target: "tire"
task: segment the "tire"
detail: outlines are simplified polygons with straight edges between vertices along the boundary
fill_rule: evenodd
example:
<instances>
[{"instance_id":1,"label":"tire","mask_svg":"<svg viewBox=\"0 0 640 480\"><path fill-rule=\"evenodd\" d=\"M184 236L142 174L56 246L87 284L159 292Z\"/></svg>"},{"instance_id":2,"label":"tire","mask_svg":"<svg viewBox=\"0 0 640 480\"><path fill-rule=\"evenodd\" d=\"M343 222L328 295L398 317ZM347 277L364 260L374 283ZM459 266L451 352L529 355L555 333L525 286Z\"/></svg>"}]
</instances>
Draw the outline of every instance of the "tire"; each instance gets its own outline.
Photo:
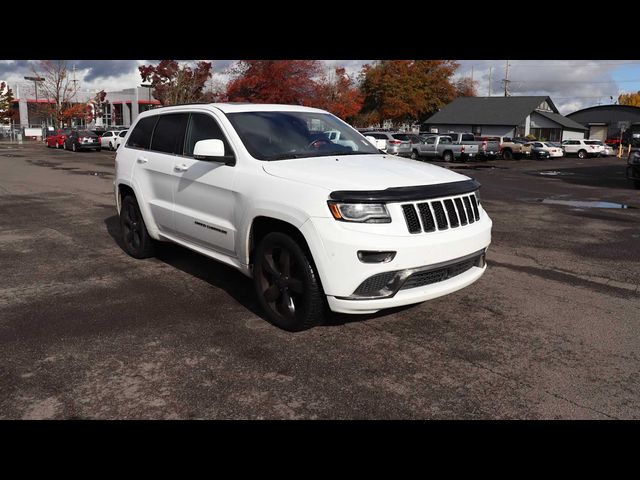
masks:
<instances>
[{"instance_id":1,"label":"tire","mask_svg":"<svg viewBox=\"0 0 640 480\"><path fill-rule=\"evenodd\" d=\"M268 234L262 239L255 252L253 273L255 290L259 302L271 323L278 327L288 331L301 331L314 327L322 322L325 311L325 299L315 267L308 254L296 241L284 233L274 232Z\"/></svg>"},{"instance_id":2,"label":"tire","mask_svg":"<svg viewBox=\"0 0 640 480\"><path fill-rule=\"evenodd\" d=\"M640 190L640 180L633 180L634 188Z\"/></svg>"},{"instance_id":3,"label":"tire","mask_svg":"<svg viewBox=\"0 0 640 480\"><path fill-rule=\"evenodd\" d=\"M101 147L99 147L95 150L98 152L102 151L101 150Z\"/></svg>"},{"instance_id":4,"label":"tire","mask_svg":"<svg viewBox=\"0 0 640 480\"><path fill-rule=\"evenodd\" d=\"M56 143L55 149L56 147L56 149L60 149L61 148L59 143L57 141Z\"/></svg>"},{"instance_id":5,"label":"tire","mask_svg":"<svg viewBox=\"0 0 640 480\"><path fill-rule=\"evenodd\" d=\"M586 158L587 154L585 150L579 150L577 154L578 158L582 159Z\"/></svg>"},{"instance_id":6,"label":"tire","mask_svg":"<svg viewBox=\"0 0 640 480\"><path fill-rule=\"evenodd\" d=\"M443 156L443 160L446 162L453 162L453 156L452 152L446 151L448 152L444 152Z\"/></svg>"},{"instance_id":7,"label":"tire","mask_svg":"<svg viewBox=\"0 0 640 480\"><path fill-rule=\"evenodd\" d=\"M513 160L514 157L512 151L510 150L504 150L502 153L502 155L503 159L508 160Z\"/></svg>"},{"instance_id":8,"label":"tire","mask_svg":"<svg viewBox=\"0 0 640 480\"><path fill-rule=\"evenodd\" d=\"M73 152L77 152L78 151L77 148L76 144L74 141L72 144L72 150Z\"/></svg>"},{"instance_id":9,"label":"tire","mask_svg":"<svg viewBox=\"0 0 640 480\"><path fill-rule=\"evenodd\" d=\"M112 143L113 142L109 142L109 150L113 151L115 150Z\"/></svg>"},{"instance_id":10,"label":"tire","mask_svg":"<svg viewBox=\"0 0 640 480\"><path fill-rule=\"evenodd\" d=\"M63 141L63 149L66 150L67 150L66 144L66 140L64 143Z\"/></svg>"},{"instance_id":11,"label":"tire","mask_svg":"<svg viewBox=\"0 0 640 480\"><path fill-rule=\"evenodd\" d=\"M420 157L417 150L413 150L410 157L411 159L418 160L420 159Z\"/></svg>"},{"instance_id":12,"label":"tire","mask_svg":"<svg viewBox=\"0 0 640 480\"><path fill-rule=\"evenodd\" d=\"M148 233L145 223L134 195L129 195L123 198L120 213L120 223L122 235L122 239L126 252L131 256L138 259L142 259L150 257L154 255L154 242Z\"/></svg>"}]
</instances>

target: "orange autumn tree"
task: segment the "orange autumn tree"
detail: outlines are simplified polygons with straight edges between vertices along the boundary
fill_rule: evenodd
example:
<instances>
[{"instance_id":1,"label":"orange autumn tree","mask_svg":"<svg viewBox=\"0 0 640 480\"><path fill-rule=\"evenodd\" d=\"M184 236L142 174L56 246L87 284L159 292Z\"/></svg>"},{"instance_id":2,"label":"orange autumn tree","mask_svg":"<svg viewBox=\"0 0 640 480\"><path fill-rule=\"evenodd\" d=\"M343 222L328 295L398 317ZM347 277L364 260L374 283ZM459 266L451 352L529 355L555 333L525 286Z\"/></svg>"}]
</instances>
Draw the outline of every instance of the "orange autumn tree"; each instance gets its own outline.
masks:
<instances>
[{"instance_id":1,"label":"orange autumn tree","mask_svg":"<svg viewBox=\"0 0 640 480\"><path fill-rule=\"evenodd\" d=\"M316 99L312 102L312 106L326 110L330 112L344 120L352 118L360 112L364 99L356 83L346 72L345 68L338 67L332 74L325 75L317 82L316 93Z\"/></svg>"},{"instance_id":2,"label":"orange autumn tree","mask_svg":"<svg viewBox=\"0 0 640 480\"><path fill-rule=\"evenodd\" d=\"M455 86L450 80L460 64L451 60L383 60L371 65L365 65L361 73L362 81L361 89L364 96L362 115L376 122L390 120L396 123L422 121L456 97L458 93Z\"/></svg>"},{"instance_id":3,"label":"orange autumn tree","mask_svg":"<svg viewBox=\"0 0 640 480\"><path fill-rule=\"evenodd\" d=\"M229 70L233 77L227 86L227 100L233 102L271 103L304 105L312 105L316 98L316 83L313 79L321 73L321 65L319 61L313 60L242 60Z\"/></svg>"},{"instance_id":4,"label":"orange autumn tree","mask_svg":"<svg viewBox=\"0 0 640 480\"><path fill-rule=\"evenodd\" d=\"M640 107L640 90L636 93L624 93L618 96L618 104L622 105L635 106Z\"/></svg>"}]
</instances>

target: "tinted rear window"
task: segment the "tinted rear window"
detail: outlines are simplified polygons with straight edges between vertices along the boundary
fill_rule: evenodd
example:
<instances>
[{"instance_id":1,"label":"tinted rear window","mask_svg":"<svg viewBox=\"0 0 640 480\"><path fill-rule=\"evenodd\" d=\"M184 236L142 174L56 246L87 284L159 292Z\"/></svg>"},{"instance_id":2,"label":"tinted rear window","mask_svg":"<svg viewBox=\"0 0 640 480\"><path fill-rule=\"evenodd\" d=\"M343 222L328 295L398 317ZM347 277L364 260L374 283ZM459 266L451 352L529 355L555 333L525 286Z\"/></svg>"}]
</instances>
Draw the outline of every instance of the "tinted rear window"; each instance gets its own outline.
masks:
<instances>
[{"instance_id":1,"label":"tinted rear window","mask_svg":"<svg viewBox=\"0 0 640 480\"><path fill-rule=\"evenodd\" d=\"M393 138L398 140L405 141L409 139L408 135L406 134L393 134L392 136Z\"/></svg>"},{"instance_id":2,"label":"tinted rear window","mask_svg":"<svg viewBox=\"0 0 640 480\"><path fill-rule=\"evenodd\" d=\"M177 113L175 114L160 115L154 131L151 146L151 150L171 154L182 154L184 140L188 117L188 113Z\"/></svg>"},{"instance_id":3,"label":"tinted rear window","mask_svg":"<svg viewBox=\"0 0 640 480\"><path fill-rule=\"evenodd\" d=\"M140 120L129 137L127 144L127 147L145 149L149 149L152 133L158 117L157 116L147 117Z\"/></svg>"},{"instance_id":4,"label":"tinted rear window","mask_svg":"<svg viewBox=\"0 0 640 480\"><path fill-rule=\"evenodd\" d=\"M462 137L462 141L474 141L474 136L470 134L463 134Z\"/></svg>"}]
</instances>

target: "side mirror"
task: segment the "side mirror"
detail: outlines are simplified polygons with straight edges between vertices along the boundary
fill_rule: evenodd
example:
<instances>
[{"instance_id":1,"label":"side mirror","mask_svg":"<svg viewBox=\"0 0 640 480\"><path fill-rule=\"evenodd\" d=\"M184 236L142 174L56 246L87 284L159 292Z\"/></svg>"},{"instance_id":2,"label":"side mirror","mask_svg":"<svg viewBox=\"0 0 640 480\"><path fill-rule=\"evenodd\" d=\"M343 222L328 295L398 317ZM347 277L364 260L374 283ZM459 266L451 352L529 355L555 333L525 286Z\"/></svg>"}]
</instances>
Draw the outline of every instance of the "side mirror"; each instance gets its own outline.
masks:
<instances>
[{"instance_id":1,"label":"side mirror","mask_svg":"<svg viewBox=\"0 0 640 480\"><path fill-rule=\"evenodd\" d=\"M194 158L200 160L205 160L219 162L232 166L236 163L234 155L225 155L224 144L220 139L208 139L196 142L194 149Z\"/></svg>"}]
</instances>

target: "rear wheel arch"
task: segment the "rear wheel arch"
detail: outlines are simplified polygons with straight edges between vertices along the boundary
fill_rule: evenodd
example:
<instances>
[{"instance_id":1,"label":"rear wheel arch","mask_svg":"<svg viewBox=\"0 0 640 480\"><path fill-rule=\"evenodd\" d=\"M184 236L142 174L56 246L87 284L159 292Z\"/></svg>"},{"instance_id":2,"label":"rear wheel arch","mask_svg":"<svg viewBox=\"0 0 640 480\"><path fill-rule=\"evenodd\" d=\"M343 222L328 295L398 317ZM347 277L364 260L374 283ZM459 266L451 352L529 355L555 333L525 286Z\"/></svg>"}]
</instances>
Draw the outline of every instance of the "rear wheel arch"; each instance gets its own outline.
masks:
<instances>
[{"instance_id":1,"label":"rear wheel arch","mask_svg":"<svg viewBox=\"0 0 640 480\"><path fill-rule=\"evenodd\" d=\"M126 184L122 183L121 182L118 186L119 203L121 206L122 202L122 201L125 197L130 195L137 199L135 192L132 187Z\"/></svg>"}]
</instances>

